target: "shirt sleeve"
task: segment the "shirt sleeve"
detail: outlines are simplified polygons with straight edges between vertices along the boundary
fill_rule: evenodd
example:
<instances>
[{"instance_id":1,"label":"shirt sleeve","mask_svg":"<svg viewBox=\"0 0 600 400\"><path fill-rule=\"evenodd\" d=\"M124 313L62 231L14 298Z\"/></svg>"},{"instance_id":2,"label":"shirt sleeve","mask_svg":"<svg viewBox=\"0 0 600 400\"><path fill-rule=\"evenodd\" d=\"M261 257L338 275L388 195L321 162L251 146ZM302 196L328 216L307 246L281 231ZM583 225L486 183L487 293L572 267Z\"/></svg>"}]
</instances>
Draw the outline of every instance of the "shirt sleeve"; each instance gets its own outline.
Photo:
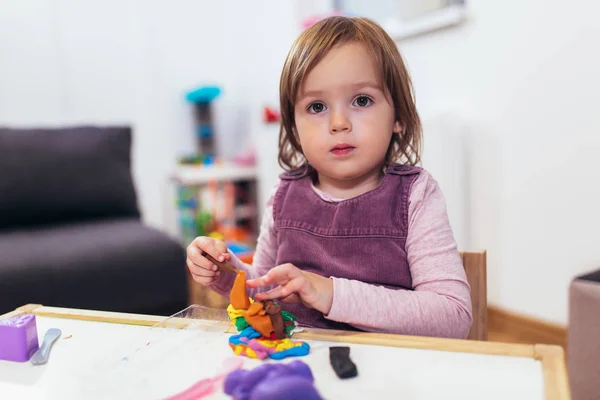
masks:
<instances>
[{"instance_id":1,"label":"shirt sleeve","mask_svg":"<svg viewBox=\"0 0 600 400\"><path fill-rule=\"evenodd\" d=\"M266 203L261 224L259 236L257 240L257 245L254 253L252 265L245 264L229 250L231 261L238 268L245 271L248 279L254 279L265 275L269 270L275 266L277 250L277 239L273 216L273 210L274 198L279 185L276 185L272 190ZM212 288L216 291L224 295L228 295L235 279L233 274L223 273L212 283ZM258 289L247 289L249 297L254 297L258 290ZM271 287L262 287L259 291L266 291L271 289Z\"/></svg>"},{"instance_id":2,"label":"shirt sleeve","mask_svg":"<svg viewBox=\"0 0 600 400\"><path fill-rule=\"evenodd\" d=\"M327 318L333 320L350 324L360 329L371 331L411 335L456 338L466 338L472 324L472 315L470 289L447 214L445 199L437 183L430 174L423 170L413 184L409 198L409 225L406 246L407 254L414 290L396 290L352 280L333 278L334 292L332 306Z\"/></svg>"}]
</instances>

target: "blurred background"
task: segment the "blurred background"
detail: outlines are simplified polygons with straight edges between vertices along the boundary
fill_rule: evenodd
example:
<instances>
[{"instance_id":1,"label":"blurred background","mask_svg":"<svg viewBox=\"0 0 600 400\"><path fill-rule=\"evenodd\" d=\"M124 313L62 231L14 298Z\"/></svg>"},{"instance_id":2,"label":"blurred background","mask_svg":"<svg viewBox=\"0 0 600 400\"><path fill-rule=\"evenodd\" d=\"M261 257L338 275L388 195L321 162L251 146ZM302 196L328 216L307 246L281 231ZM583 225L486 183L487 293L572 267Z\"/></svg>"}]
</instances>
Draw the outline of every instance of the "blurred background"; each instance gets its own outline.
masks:
<instances>
[{"instance_id":1,"label":"blurred background","mask_svg":"<svg viewBox=\"0 0 600 400\"><path fill-rule=\"evenodd\" d=\"M278 1L126 0L81 1L71 0L1 0L0 5L0 126L15 130L39 128L54 129L77 126L126 126L131 128L131 172L142 224L184 248L192 238L202 232L226 238L241 256L250 258L264 204L281 171L277 163L278 111L278 84L283 61L294 39L307 26L322 17L337 12L370 17L381 23L397 42L412 74L417 103L424 125L424 166L437 178L445 194L455 235L461 250L487 250L488 303L497 309L542 321L557 329L568 324L568 290L572 278L600 267L600 158L600 123L594 110L600 103L599 4L590 1L526 0L487 1L483 0ZM32 271L19 281L25 302L65 303L57 293L44 297L27 289ZM18 178L5 188L22 184L35 189L40 182ZM105 304L73 300L71 306L109 307ZM26 166L36 162L25 152L19 159ZM137 271L127 286L134 287L140 275ZM4 300L4 308L13 307L12 297ZM10 268L21 269L17 257ZM56 263L52 280L60 273ZM115 302L114 309L126 309Z\"/></svg>"}]
</instances>

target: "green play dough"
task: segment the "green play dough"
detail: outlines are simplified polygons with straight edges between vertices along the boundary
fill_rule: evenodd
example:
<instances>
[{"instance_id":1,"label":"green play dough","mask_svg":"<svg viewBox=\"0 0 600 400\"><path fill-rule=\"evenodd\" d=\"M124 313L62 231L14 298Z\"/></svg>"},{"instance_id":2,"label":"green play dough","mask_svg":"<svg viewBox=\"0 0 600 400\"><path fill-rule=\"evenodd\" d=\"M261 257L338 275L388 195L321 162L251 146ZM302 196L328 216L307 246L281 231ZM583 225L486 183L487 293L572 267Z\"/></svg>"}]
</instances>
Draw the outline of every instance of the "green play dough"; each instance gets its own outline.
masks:
<instances>
[{"instance_id":1,"label":"green play dough","mask_svg":"<svg viewBox=\"0 0 600 400\"><path fill-rule=\"evenodd\" d=\"M249 325L245 319L244 317L238 317L235 321L235 325L237 330L240 332L249 327Z\"/></svg>"},{"instance_id":2,"label":"green play dough","mask_svg":"<svg viewBox=\"0 0 600 400\"><path fill-rule=\"evenodd\" d=\"M288 337L290 336L293 329L294 329L295 325L292 321L296 321L296 317L292 314L286 311L282 311L282 315L284 323L284 328L285 332ZM239 317L235 319L235 326L239 333L250 326L247 322L244 317Z\"/></svg>"},{"instance_id":3,"label":"green play dough","mask_svg":"<svg viewBox=\"0 0 600 400\"><path fill-rule=\"evenodd\" d=\"M282 311L282 314L284 322L289 321L295 321L296 319L296 317L292 314L287 311Z\"/></svg>"},{"instance_id":4,"label":"green play dough","mask_svg":"<svg viewBox=\"0 0 600 400\"><path fill-rule=\"evenodd\" d=\"M282 311L282 315L284 323L284 328L285 332L288 337L290 336L293 329L294 329L295 325L293 322L294 321L296 320L296 317L292 314L286 311Z\"/></svg>"}]
</instances>

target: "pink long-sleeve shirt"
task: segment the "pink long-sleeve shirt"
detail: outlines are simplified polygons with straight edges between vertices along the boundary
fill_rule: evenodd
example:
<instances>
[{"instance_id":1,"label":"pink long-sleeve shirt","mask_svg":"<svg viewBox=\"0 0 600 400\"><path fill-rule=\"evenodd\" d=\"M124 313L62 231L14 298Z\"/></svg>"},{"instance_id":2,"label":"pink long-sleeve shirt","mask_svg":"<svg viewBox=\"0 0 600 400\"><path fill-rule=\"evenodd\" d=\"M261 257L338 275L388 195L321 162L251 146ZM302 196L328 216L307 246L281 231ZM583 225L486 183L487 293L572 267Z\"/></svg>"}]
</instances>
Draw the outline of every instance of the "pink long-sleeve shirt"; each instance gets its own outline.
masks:
<instances>
[{"instance_id":1,"label":"pink long-sleeve shirt","mask_svg":"<svg viewBox=\"0 0 600 400\"><path fill-rule=\"evenodd\" d=\"M407 256L413 284L413 291L390 289L358 281L333 277L333 300L331 309L326 318L336 321L346 323L367 331L423 336L466 338L471 327L472 315L470 289L447 214L445 199L436 181L426 170L422 170L412 187L409 199L409 225L406 243ZM271 268L276 267L277 238L272 211L276 186L267 202L252 266L245 264L232 254L232 262L245 271L249 280L265 275ZM211 287L223 294L229 293L235 278L230 274L220 274ZM341 200L312 187L325 201L335 202ZM256 290L249 290L249 295L254 296Z\"/></svg>"}]
</instances>

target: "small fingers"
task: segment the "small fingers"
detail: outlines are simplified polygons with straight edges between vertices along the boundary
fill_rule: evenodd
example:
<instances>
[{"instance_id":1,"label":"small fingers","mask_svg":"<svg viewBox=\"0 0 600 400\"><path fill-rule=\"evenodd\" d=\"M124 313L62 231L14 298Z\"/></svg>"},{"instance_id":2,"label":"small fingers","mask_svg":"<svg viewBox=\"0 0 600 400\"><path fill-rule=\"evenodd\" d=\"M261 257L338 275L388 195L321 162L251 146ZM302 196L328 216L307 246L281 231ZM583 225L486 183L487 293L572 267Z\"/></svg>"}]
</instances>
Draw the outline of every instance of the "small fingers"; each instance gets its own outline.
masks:
<instances>
[{"instance_id":1,"label":"small fingers","mask_svg":"<svg viewBox=\"0 0 600 400\"><path fill-rule=\"evenodd\" d=\"M260 293L256 295L257 300L261 300L278 299L286 298L299 292L302 289L303 281L305 281L301 278L296 278L282 285L276 287L266 292Z\"/></svg>"},{"instance_id":2,"label":"small fingers","mask_svg":"<svg viewBox=\"0 0 600 400\"><path fill-rule=\"evenodd\" d=\"M256 288L264 286L269 286L270 284L266 282L266 277L259 277L259 278L247 280L246 285L250 288Z\"/></svg>"},{"instance_id":3,"label":"small fingers","mask_svg":"<svg viewBox=\"0 0 600 400\"><path fill-rule=\"evenodd\" d=\"M227 250L227 247L225 243L219 240L214 240L214 245L219 254L217 255L223 255L223 259L222 260L217 257L216 258L220 261L224 261L230 258L230 256Z\"/></svg>"},{"instance_id":4,"label":"small fingers","mask_svg":"<svg viewBox=\"0 0 600 400\"><path fill-rule=\"evenodd\" d=\"M285 297L283 294L283 287L281 286L277 286L277 287L268 291L260 293L257 293L255 296L256 300L262 301L265 300L273 300Z\"/></svg>"},{"instance_id":5,"label":"small fingers","mask_svg":"<svg viewBox=\"0 0 600 400\"><path fill-rule=\"evenodd\" d=\"M197 276L204 277L214 277L219 275L219 271L215 271L201 266L199 266L193 262L189 257L186 261L188 268L192 274Z\"/></svg>"},{"instance_id":6,"label":"small fingers","mask_svg":"<svg viewBox=\"0 0 600 400\"><path fill-rule=\"evenodd\" d=\"M256 295L256 299L260 301L269 300L276 300L280 302L289 304L294 303L300 303L301 301L300 296L296 293L292 293L286 296L279 296L283 292L279 292L267 291L269 292L260 293Z\"/></svg>"},{"instance_id":7,"label":"small fingers","mask_svg":"<svg viewBox=\"0 0 600 400\"><path fill-rule=\"evenodd\" d=\"M249 288L255 288L263 286L276 285L280 285L285 284L291 280L303 276L302 271L298 269L298 268L291 264L283 264L273 268L265 275L256 279L246 281Z\"/></svg>"},{"instance_id":8,"label":"small fingers","mask_svg":"<svg viewBox=\"0 0 600 400\"><path fill-rule=\"evenodd\" d=\"M209 270L216 271L218 268L214 263L207 258L201 255L201 250L195 247L190 247L188 251L188 259L194 264L200 268L205 268L203 269Z\"/></svg>"},{"instance_id":9,"label":"small fingers","mask_svg":"<svg viewBox=\"0 0 600 400\"><path fill-rule=\"evenodd\" d=\"M194 240L190 246L199 249L201 254L202 250L207 253L215 259L221 262L226 260L226 256L229 257L226 246L223 242L207 237L199 237Z\"/></svg>"}]
</instances>

